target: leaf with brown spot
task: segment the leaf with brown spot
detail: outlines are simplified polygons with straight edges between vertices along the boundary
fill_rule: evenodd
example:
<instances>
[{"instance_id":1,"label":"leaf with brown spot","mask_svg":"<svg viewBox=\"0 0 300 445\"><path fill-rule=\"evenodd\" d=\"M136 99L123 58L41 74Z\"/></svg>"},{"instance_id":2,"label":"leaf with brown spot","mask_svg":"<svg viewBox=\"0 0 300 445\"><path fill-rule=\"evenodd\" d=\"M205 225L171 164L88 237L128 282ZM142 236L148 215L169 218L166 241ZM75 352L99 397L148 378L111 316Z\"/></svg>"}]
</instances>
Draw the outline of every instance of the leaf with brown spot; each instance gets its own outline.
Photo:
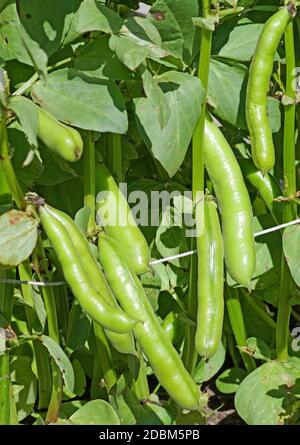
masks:
<instances>
[{"instance_id":1,"label":"leaf with brown spot","mask_svg":"<svg viewBox=\"0 0 300 445\"><path fill-rule=\"evenodd\" d=\"M32 252L35 246L37 238L37 221L32 218L25 213L17 210L11 210L0 216L0 264L7 266L16 266L26 260Z\"/></svg>"}]
</instances>

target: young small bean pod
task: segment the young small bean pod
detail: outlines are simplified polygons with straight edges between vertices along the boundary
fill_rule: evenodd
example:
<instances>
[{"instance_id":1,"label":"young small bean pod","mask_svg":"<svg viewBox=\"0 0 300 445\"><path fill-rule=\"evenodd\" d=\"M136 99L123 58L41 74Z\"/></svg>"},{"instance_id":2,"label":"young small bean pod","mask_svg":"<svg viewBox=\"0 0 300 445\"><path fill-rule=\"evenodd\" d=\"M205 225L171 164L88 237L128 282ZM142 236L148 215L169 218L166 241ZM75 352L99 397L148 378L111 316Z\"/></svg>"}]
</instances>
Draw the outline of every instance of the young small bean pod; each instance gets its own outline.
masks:
<instances>
[{"instance_id":1,"label":"young small bean pod","mask_svg":"<svg viewBox=\"0 0 300 445\"><path fill-rule=\"evenodd\" d=\"M223 323L224 309L224 270L223 263L224 259L222 234L216 207L212 201L204 199L204 220L203 231L197 239L198 265L198 297L197 328L195 338L195 343L196 349L200 356L207 359L213 356L217 349L221 340Z\"/></svg>"},{"instance_id":2,"label":"young small bean pod","mask_svg":"<svg viewBox=\"0 0 300 445\"><path fill-rule=\"evenodd\" d=\"M72 240L64 227L50 212L47 205L39 207L40 220L47 236L54 248L61 265L66 280L82 308L93 320L100 324L105 328L120 333L125 333L131 330L138 321L128 316L121 310L108 304L95 290L90 283L88 275L85 270L74 246ZM90 264L86 264L87 269Z\"/></svg>"},{"instance_id":3,"label":"young small bean pod","mask_svg":"<svg viewBox=\"0 0 300 445\"><path fill-rule=\"evenodd\" d=\"M177 352L159 322L146 295L142 285L121 247L112 239L104 235L99 237L99 253L100 261L103 267L109 283L116 297L119 301L122 307L129 315L142 321L133 328L133 333L148 360L153 371L158 380L168 393L173 400L181 407L192 410L199 408L200 396L199 388L195 384L185 368Z\"/></svg>"},{"instance_id":4,"label":"young small bean pod","mask_svg":"<svg viewBox=\"0 0 300 445\"><path fill-rule=\"evenodd\" d=\"M48 149L55 153L68 162L75 162L79 160L83 151L83 142L81 136L78 131L71 127L66 126L57 120L49 113L43 109L39 108L38 113L38 137Z\"/></svg>"},{"instance_id":5,"label":"young small bean pod","mask_svg":"<svg viewBox=\"0 0 300 445\"><path fill-rule=\"evenodd\" d=\"M209 176L212 182L219 205L222 219L222 228L224 244L225 261L228 271L234 280L244 286L249 288L255 268L255 260L256 258L252 219L253 219L251 204L248 192L243 180L243 177L237 161L228 143L219 128L211 121L207 118L205 122L204 147L204 162Z\"/></svg>"},{"instance_id":6,"label":"young small bean pod","mask_svg":"<svg viewBox=\"0 0 300 445\"><path fill-rule=\"evenodd\" d=\"M124 196L117 185L113 177L103 163L97 163L96 168L96 189L97 193L101 192L105 192L105 197L104 195L98 200L99 194L97 198L97 211L103 224L106 234L118 242L121 247L126 251L128 258L137 274L141 274L147 271L149 262L149 247L133 216L130 208Z\"/></svg>"},{"instance_id":7,"label":"young small bean pod","mask_svg":"<svg viewBox=\"0 0 300 445\"><path fill-rule=\"evenodd\" d=\"M267 21L264 26L260 36L251 62L246 97L246 117L251 140L252 152L252 157L255 164L264 174L273 168L275 163L275 151L273 142L272 133L267 110L267 97L270 85L270 81L272 73L275 54L285 30L288 24L295 12L293 5L291 4L282 8Z\"/></svg>"},{"instance_id":8,"label":"young small bean pod","mask_svg":"<svg viewBox=\"0 0 300 445\"><path fill-rule=\"evenodd\" d=\"M283 204L279 202L274 201L274 199L282 195L281 189L277 181L271 174L267 174L263 175L261 171L257 169L253 163L250 159L243 158L239 160L239 164L243 173L245 177L249 182L258 192L264 201L267 207L271 213L273 217L278 224L282 224L283 212Z\"/></svg>"}]
</instances>

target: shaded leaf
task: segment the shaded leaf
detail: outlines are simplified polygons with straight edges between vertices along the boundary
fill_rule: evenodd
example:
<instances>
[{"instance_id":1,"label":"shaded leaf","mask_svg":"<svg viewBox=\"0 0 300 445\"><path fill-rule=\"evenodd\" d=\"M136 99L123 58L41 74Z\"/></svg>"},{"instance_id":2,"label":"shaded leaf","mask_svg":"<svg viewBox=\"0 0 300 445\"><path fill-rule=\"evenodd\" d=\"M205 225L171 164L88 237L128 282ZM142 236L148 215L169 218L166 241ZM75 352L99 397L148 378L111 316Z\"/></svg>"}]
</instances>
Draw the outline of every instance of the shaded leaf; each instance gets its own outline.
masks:
<instances>
[{"instance_id":1,"label":"shaded leaf","mask_svg":"<svg viewBox=\"0 0 300 445\"><path fill-rule=\"evenodd\" d=\"M224 394L232 394L236 392L240 384L247 375L247 373L244 369L238 368L231 368L226 370L220 375L219 375L216 381L216 386L219 391Z\"/></svg>"}]
</instances>

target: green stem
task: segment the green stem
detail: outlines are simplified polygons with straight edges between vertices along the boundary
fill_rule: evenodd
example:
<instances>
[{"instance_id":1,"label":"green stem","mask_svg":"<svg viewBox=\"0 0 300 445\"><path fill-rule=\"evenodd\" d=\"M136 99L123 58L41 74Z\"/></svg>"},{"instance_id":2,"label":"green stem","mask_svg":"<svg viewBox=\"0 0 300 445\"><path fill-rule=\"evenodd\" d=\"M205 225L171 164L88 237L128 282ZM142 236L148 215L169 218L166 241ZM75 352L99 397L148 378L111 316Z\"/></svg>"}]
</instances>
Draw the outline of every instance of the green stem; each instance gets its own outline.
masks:
<instances>
[{"instance_id":1,"label":"green stem","mask_svg":"<svg viewBox=\"0 0 300 445\"><path fill-rule=\"evenodd\" d=\"M60 370L54 361L51 361L52 367L52 391L51 398L46 417L46 423L56 423L59 415L59 412L62 399L62 376ZM43 287L42 290L47 316L48 334L55 342L59 344L59 333L56 308L55 302L54 289L50 287ZM34 255L35 269L41 282L45 277L46 281L51 281L52 278L48 268L45 252L42 243L41 237L39 235Z\"/></svg>"},{"instance_id":2,"label":"green stem","mask_svg":"<svg viewBox=\"0 0 300 445\"><path fill-rule=\"evenodd\" d=\"M239 347L246 347L247 336L242 309L240 301L239 293L238 289L229 287L227 285L225 292L225 298L227 311L232 329L236 342ZM253 371L256 367L254 359L247 354L241 351L241 355L246 369L249 372Z\"/></svg>"},{"instance_id":3,"label":"green stem","mask_svg":"<svg viewBox=\"0 0 300 445\"><path fill-rule=\"evenodd\" d=\"M12 92L12 96L18 96L22 95L28 91L32 86L39 78L39 74L38 73L34 73L32 77L13 93ZM52 65L53 66L46 67L48 72L52 70L68 63L72 61L73 57L69 57Z\"/></svg>"},{"instance_id":4,"label":"green stem","mask_svg":"<svg viewBox=\"0 0 300 445\"><path fill-rule=\"evenodd\" d=\"M3 317L4 317L8 324L10 324L12 315L13 303L14 286L13 284L5 283L0 283L0 312ZM6 279L15 279L15 271L11 269L6 271L0 272L0 277Z\"/></svg>"},{"instance_id":5,"label":"green stem","mask_svg":"<svg viewBox=\"0 0 300 445\"><path fill-rule=\"evenodd\" d=\"M246 290L242 288L243 297L247 300L247 304L253 309L261 320L265 322L268 326L274 330L276 330L276 326L277 326L276 322L271 318L260 304L260 302L256 300L254 296L249 294Z\"/></svg>"},{"instance_id":6,"label":"green stem","mask_svg":"<svg viewBox=\"0 0 300 445\"><path fill-rule=\"evenodd\" d=\"M51 388L52 380L49 356L43 345L38 341L34 341L32 342L37 374L38 388L39 400L38 405L38 409L44 409L48 407L51 396ZM25 310L29 331L30 333L34 332L34 327L37 317L34 308L34 302L32 296L32 290L31 286L22 284L21 287L23 298L31 307L25 304ZM32 271L28 260L18 266L19 276L20 280L28 281L32 280Z\"/></svg>"},{"instance_id":7,"label":"green stem","mask_svg":"<svg viewBox=\"0 0 300 445\"><path fill-rule=\"evenodd\" d=\"M98 355L101 361L101 366L103 374L103 378L108 391L109 392L112 387L116 384L117 378L113 362L110 346L105 335L103 328L97 323L93 323L93 326L95 338L95 342Z\"/></svg>"},{"instance_id":8,"label":"green stem","mask_svg":"<svg viewBox=\"0 0 300 445\"><path fill-rule=\"evenodd\" d=\"M6 351L0 357L0 425L10 425L10 410L11 388L10 378L9 359L9 355Z\"/></svg>"},{"instance_id":9,"label":"green stem","mask_svg":"<svg viewBox=\"0 0 300 445\"><path fill-rule=\"evenodd\" d=\"M4 116L3 118L2 116L0 126L0 167L3 171L11 194L16 204L19 209L25 209L26 205L24 194L16 176L12 165L10 156L9 152L9 148L6 125Z\"/></svg>"},{"instance_id":10,"label":"green stem","mask_svg":"<svg viewBox=\"0 0 300 445\"><path fill-rule=\"evenodd\" d=\"M123 181L122 155L121 139L121 135L112 133L108 134L106 139L107 143L107 160L108 166L110 170L116 177L117 182L119 183Z\"/></svg>"},{"instance_id":11,"label":"green stem","mask_svg":"<svg viewBox=\"0 0 300 445\"><path fill-rule=\"evenodd\" d=\"M192 163L193 167L192 180L192 190L194 206L204 194L204 166L203 149L204 131L206 108L206 96L202 104L200 116L193 136L192 147ZM199 57L198 76L206 92L207 92L212 41L212 32L202 28L201 32L200 53ZM184 363L188 371L193 375L197 360L197 353L194 345L195 331L195 326L188 326L187 329L184 347L183 356ZM197 310L197 259L192 257L191 261L190 284L187 307L189 317L194 318ZM203 0L202 5L202 16L207 18L210 14L211 4L211 0ZM193 239L192 246L193 250L196 246L196 241ZM198 217L202 220L203 215L199 214Z\"/></svg>"},{"instance_id":12,"label":"green stem","mask_svg":"<svg viewBox=\"0 0 300 445\"><path fill-rule=\"evenodd\" d=\"M281 281L277 320L276 341L276 349L278 361L288 361L289 326L291 311L291 307L289 301L293 286L293 281L283 253L282 255ZM284 172L284 195L287 197L295 196L296 192L295 148L295 127L296 105L290 105L285 107L284 122L283 168ZM295 92L293 88L294 75L296 63L295 60L295 52L293 26L293 21L288 26L285 33L286 67L286 95L295 99ZM297 216L296 205L292 200L284 206L283 222L289 222Z\"/></svg>"},{"instance_id":13,"label":"green stem","mask_svg":"<svg viewBox=\"0 0 300 445\"><path fill-rule=\"evenodd\" d=\"M90 131L85 135L84 158L84 206L90 208L90 214L88 224L88 233L92 234L96 231L95 210L95 149L95 145Z\"/></svg>"}]
</instances>

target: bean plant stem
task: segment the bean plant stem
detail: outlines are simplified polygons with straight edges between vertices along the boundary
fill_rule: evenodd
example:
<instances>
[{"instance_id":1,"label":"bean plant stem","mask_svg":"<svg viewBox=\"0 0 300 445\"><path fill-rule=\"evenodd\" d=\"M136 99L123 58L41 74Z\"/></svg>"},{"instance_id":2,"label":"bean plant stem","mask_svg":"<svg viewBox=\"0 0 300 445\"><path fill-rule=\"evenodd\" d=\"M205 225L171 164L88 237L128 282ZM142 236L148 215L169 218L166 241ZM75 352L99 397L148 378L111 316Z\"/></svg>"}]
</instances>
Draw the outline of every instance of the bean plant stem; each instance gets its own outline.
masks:
<instances>
[{"instance_id":1,"label":"bean plant stem","mask_svg":"<svg viewBox=\"0 0 300 445\"><path fill-rule=\"evenodd\" d=\"M36 366L37 374L39 400L38 405L38 409L44 409L48 407L51 396L51 384L52 380L49 356L46 350L39 341L33 341L33 349ZM32 334L34 330L34 324L36 320L36 315L34 309L34 302L32 296L32 290L31 286L21 285L23 299L27 303L24 307L29 331ZM21 280L28 281L32 281L32 273L28 259L26 262L22 263L18 266L19 277Z\"/></svg>"},{"instance_id":2,"label":"bean plant stem","mask_svg":"<svg viewBox=\"0 0 300 445\"><path fill-rule=\"evenodd\" d=\"M39 78L39 74L38 73L34 73L23 85L14 92L13 91L12 96L18 96L22 95L28 91ZM65 65L73 60L72 56L67 58L61 61L59 61L51 66L47 67L48 72L52 70L61 66Z\"/></svg>"},{"instance_id":3,"label":"bean plant stem","mask_svg":"<svg viewBox=\"0 0 300 445\"><path fill-rule=\"evenodd\" d=\"M88 224L88 228L87 232L90 234L94 233L96 229L95 214L95 157L95 144L93 140L91 132L90 131L86 133L84 140L84 202L84 206L90 208L90 214Z\"/></svg>"},{"instance_id":4,"label":"bean plant stem","mask_svg":"<svg viewBox=\"0 0 300 445\"><path fill-rule=\"evenodd\" d=\"M24 194L15 174L11 161L11 156L10 158L8 139L7 134L7 130L4 116L2 116L0 126L0 167L3 171L11 194L16 204L19 209L25 209L26 205Z\"/></svg>"},{"instance_id":5,"label":"bean plant stem","mask_svg":"<svg viewBox=\"0 0 300 445\"><path fill-rule=\"evenodd\" d=\"M193 135L192 148L192 190L194 205L204 194L204 170L203 147L204 131L206 107L206 97L204 97L201 109L200 117ZM198 76L202 84L203 88L207 91L209 75L209 71L212 39L212 31L202 28L201 30L200 53L199 59ZM184 363L188 371L193 375L197 360L197 353L195 349L194 342L196 326L188 326L187 329L183 354ZM189 317L194 318L197 311L197 258L191 258L190 285L187 306ZM203 0L202 5L202 16L207 18L210 14L211 4L211 0ZM203 213L201 210L196 216L203 220ZM192 248L196 248L196 239L192 240Z\"/></svg>"},{"instance_id":6,"label":"bean plant stem","mask_svg":"<svg viewBox=\"0 0 300 445\"><path fill-rule=\"evenodd\" d=\"M289 326L291 309L289 301L292 291L293 281L284 254L282 254L282 262L280 291L277 320L276 341L276 349L278 361L288 361ZM285 107L284 120L283 162L284 184L284 195L289 198L295 196L296 192L295 150L295 117L296 107L294 103ZM295 99L295 92L293 86L295 71L295 50L293 28L293 22L290 22L286 30L285 35L286 65L286 95ZM291 221L297 216L295 202L291 201L284 206L284 223ZM286 5L289 2L285 1Z\"/></svg>"},{"instance_id":7,"label":"bean plant stem","mask_svg":"<svg viewBox=\"0 0 300 445\"><path fill-rule=\"evenodd\" d=\"M0 355L0 425L10 425L10 400L11 396L10 391L11 393L10 373L9 364L9 355L7 351Z\"/></svg>"},{"instance_id":8,"label":"bean plant stem","mask_svg":"<svg viewBox=\"0 0 300 445\"><path fill-rule=\"evenodd\" d=\"M113 363L113 361L110 346L104 332L103 328L98 324L94 322L93 324L95 339L96 350L100 360L99 361L102 371L104 381L108 391L116 384L117 378Z\"/></svg>"},{"instance_id":9,"label":"bean plant stem","mask_svg":"<svg viewBox=\"0 0 300 445\"><path fill-rule=\"evenodd\" d=\"M225 298L227 311L232 329L238 347L245 347L246 345L247 336L241 304L238 289L227 286L225 292ZM256 367L254 359L247 354L241 351L241 355L246 369L249 372L253 371Z\"/></svg>"},{"instance_id":10,"label":"bean plant stem","mask_svg":"<svg viewBox=\"0 0 300 445\"><path fill-rule=\"evenodd\" d=\"M59 412L62 399L62 376L60 370L54 361L52 359L52 391L51 398L46 417L46 423L56 423L59 415ZM50 287L44 287L42 290L47 316L48 334L55 342L59 344L59 333L56 309L54 292L54 288ZM41 282L44 278L48 281L51 281L51 274L48 268L46 257L41 238L39 235L34 255L35 269Z\"/></svg>"}]
</instances>

